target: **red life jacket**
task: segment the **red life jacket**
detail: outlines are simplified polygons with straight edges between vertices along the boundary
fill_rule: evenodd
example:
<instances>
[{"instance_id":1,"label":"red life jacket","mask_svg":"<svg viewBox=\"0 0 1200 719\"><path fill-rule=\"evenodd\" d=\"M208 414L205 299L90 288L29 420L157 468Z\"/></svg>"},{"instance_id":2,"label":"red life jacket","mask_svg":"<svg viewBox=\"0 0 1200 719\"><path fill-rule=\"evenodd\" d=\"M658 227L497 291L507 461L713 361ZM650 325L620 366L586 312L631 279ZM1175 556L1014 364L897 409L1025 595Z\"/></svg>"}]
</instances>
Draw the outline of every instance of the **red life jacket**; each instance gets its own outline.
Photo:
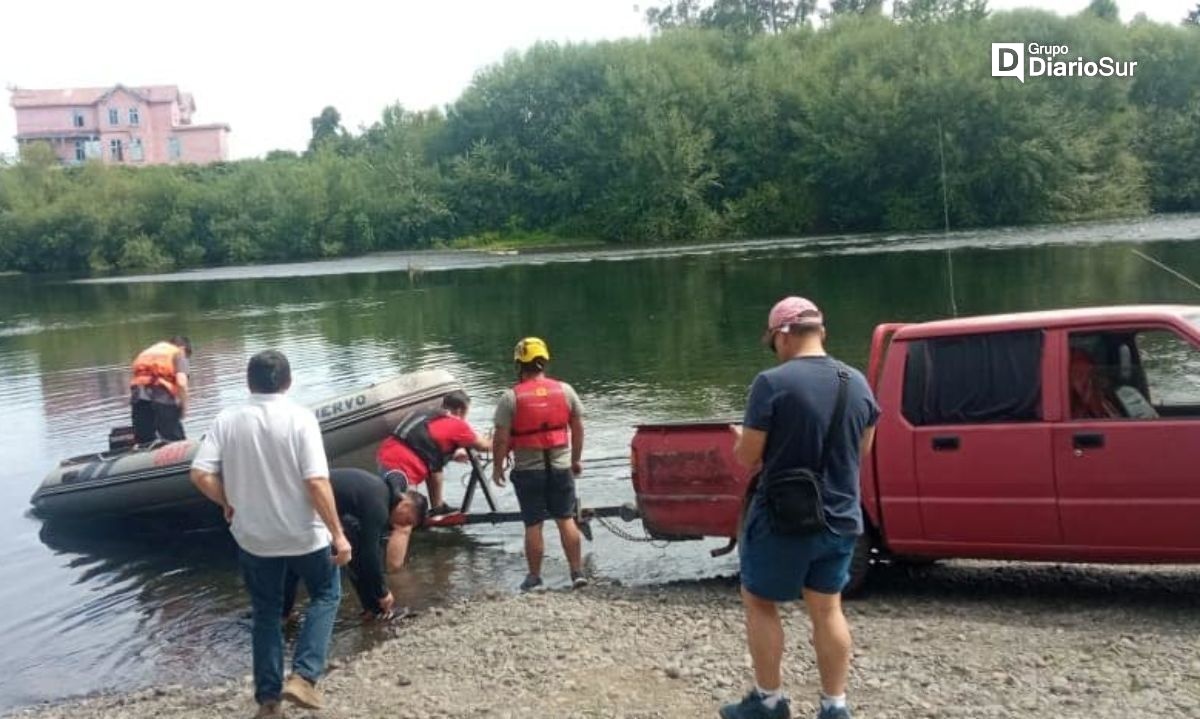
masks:
<instances>
[{"instance_id":1,"label":"red life jacket","mask_svg":"<svg viewBox=\"0 0 1200 719\"><path fill-rule=\"evenodd\" d=\"M566 446L569 440L570 407L560 382L545 377L523 381L514 387L515 399L515 409L510 432L510 443L513 448L528 449L547 449Z\"/></svg>"},{"instance_id":2,"label":"red life jacket","mask_svg":"<svg viewBox=\"0 0 1200 719\"><path fill-rule=\"evenodd\" d=\"M175 358L184 350L172 343L163 341L155 344L145 350L136 357L131 368L132 375L131 386L161 386L173 396L178 396L179 389L176 381Z\"/></svg>"}]
</instances>

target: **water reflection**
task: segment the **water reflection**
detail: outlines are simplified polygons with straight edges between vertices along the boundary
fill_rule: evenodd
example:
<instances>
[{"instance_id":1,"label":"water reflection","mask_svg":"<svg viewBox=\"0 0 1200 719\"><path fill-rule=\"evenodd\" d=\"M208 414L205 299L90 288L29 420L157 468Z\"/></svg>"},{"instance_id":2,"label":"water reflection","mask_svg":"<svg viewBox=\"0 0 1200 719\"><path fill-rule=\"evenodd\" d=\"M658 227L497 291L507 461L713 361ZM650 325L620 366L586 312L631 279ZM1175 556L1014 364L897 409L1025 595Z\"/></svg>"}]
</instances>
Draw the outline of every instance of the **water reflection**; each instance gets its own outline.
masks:
<instances>
[{"instance_id":1,"label":"water reflection","mask_svg":"<svg viewBox=\"0 0 1200 719\"><path fill-rule=\"evenodd\" d=\"M161 336L183 332L194 340L194 400L187 430L197 436L220 408L244 398L244 359L261 348L278 347L293 360L296 399L312 402L408 371L440 366L457 375L476 399L469 418L480 429L489 426L495 398L513 379L508 355L516 337L544 335L554 356L553 371L577 387L587 408L587 458L624 457L636 422L740 414L749 379L772 360L757 342L765 311L782 294L799 292L816 298L828 316L831 351L853 364L865 365L871 328L881 321L939 318L951 313L946 246L953 246L955 300L961 314L1128 302L1200 302L1194 289L1131 255L1131 243L1188 275L1200 276L1200 217L952 236L840 238L817 242L764 242L727 253L703 247L689 254L628 253L617 260L521 263L410 275L403 271L323 276L329 265L305 265L303 276L196 283L162 282L89 285L0 277L0 390L6 428L0 435L0 519L9 530L0 558L0 630L7 648L0 660L0 708L85 691L246 674L249 655L243 599L231 544L224 533L168 535L68 531L27 517L28 498L55 461L102 447L109 427L128 422L126 367L134 353ZM523 575L520 528L514 526L481 526L419 537L409 569L392 579L399 603L420 609L479 588L512 589ZM660 547L627 544L601 531L587 551L595 572L627 582L658 582L732 571L733 558L715 562L706 555L714 542ZM625 468L613 461L594 463L579 489L586 503L615 505L631 499ZM388 631L361 629L352 597L344 606L335 652L353 651ZM567 577L553 550L546 570L552 584ZM516 508L511 489L498 493L502 509ZM337 461L370 466L369 454ZM967 239L992 249L964 249ZM456 475L449 485L451 498L459 492Z\"/></svg>"}]
</instances>

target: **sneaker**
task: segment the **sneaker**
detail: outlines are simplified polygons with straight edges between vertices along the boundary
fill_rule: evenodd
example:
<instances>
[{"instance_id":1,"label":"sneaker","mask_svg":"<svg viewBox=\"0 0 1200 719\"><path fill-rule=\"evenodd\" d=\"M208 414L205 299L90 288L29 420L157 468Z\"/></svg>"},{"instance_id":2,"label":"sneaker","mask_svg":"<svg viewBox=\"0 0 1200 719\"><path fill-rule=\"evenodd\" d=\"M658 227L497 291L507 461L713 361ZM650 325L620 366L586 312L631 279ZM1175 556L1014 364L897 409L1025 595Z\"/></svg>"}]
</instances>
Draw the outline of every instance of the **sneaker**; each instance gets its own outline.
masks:
<instances>
[{"instance_id":1,"label":"sneaker","mask_svg":"<svg viewBox=\"0 0 1200 719\"><path fill-rule=\"evenodd\" d=\"M822 708L818 714L818 719L853 719L847 706L836 707Z\"/></svg>"},{"instance_id":2,"label":"sneaker","mask_svg":"<svg viewBox=\"0 0 1200 719\"><path fill-rule=\"evenodd\" d=\"M278 701L268 701L259 705L259 707L255 715L255 719L265 719L282 717L283 713L282 704Z\"/></svg>"},{"instance_id":3,"label":"sneaker","mask_svg":"<svg viewBox=\"0 0 1200 719\"><path fill-rule=\"evenodd\" d=\"M282 693L283 698L303 708L316 710L323 708L323 700L314 683L294 673L287 678Z\"/></svg>"},{"instance_id":4,"label":"sneaker","mask_svg":"<svg viewBox=\"0 0 1200 719\"><path fill-rule=\"evenodd\" d=\"M580 571L571 571L571 582L572 588L577 589L585 587L589 584L588 578Z\"/></svg>"},{"instance_id":5,"label":"sneaker","mask_svg":"<svg viewBox=\"0 0 1200 719\"><path fill-rule=\"evenodd\" d=\"M430 509L428 514L431 516L443 516L455 513L457 510L444 502L439 505Z\"/></svg>"},{"instance_id":6,"label":"sneaker","mask_svg":"<svg viewBox=\"0 0 1200 719\"><path fill-rule=\"evenodd\" d=\"M786 697L780 699L773 709L768 709L764 703L761 695L753 689L739 702L726 705L721 708L719 712L720 719L791 719L790 705Z\"/></svg>"},{"instance_id":7,"label":"sneaker","mask_svg":"<svg viewBox=\"0 0 1200 719\"><path fill-rule=\"evenodd\" d=\"M520 591L526 592L543 588L543 582L540 576L528 574L519 587Z\"/></svg>"}]
</instances>

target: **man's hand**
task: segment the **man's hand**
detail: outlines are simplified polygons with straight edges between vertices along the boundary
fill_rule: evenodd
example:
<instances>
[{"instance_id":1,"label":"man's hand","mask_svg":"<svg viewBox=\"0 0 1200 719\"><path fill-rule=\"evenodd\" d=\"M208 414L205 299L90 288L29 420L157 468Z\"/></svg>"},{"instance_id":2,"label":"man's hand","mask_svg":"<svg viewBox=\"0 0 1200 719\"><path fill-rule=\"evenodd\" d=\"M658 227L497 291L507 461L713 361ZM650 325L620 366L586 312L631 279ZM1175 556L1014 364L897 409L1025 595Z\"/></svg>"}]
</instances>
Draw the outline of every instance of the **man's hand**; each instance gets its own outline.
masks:
<instances>
[{"instance_id":1,"label":"man's hand","mask_svg":"<svg viewBox=\"0 0 1200 719\"><path fill-rule=\"evenodd\" d=\"M571 471L573 475L577 477L581 475L583 470L583 466L581 461L572 461L571 466Z\"/></svg>"},{"instance_id":2,"label":"man's hand","mask_svg":"<svg viewBox=\"0 0 1200 719\"><path fill-rule=\"evenodd\" d=\"M225 520L227 524L231 524L234 513L234 508L227 503L223 505L223 511Z\"/></svg>"},{"instance_id":3,"label":"man's hand","mask_svg":"<svg viewBox=\"0 0 1200 719\"><path fill-rule=\"evenodd\" d=\"M346 565L351 561L352 549L350 544L344 534L340 533L333 537L332 547L333 545L333 561L335 565L340 567Z\"/></svg>"},{"instance_id":4,"label":"man's hand","mask_svg":"<svg viewBox=\"0 0 1200 719\"><path fill-rule=\"evenodd\" d=\"M394 610L395 600L393 594L389 591L383 598L378 601L379 611L379 618L384 619L390 618Z\"/></svg>"},{"instance_id":5,"label":"man's hand","mask_svg":"<svg viewBox=\"0 0 1200 719\"><path fill-rule=\"evenodd\" d=\"M493 465L493 483L498 487L502 488L506 486L506 480L503 472L503 468Z\"/></svg>"}]
</instances>

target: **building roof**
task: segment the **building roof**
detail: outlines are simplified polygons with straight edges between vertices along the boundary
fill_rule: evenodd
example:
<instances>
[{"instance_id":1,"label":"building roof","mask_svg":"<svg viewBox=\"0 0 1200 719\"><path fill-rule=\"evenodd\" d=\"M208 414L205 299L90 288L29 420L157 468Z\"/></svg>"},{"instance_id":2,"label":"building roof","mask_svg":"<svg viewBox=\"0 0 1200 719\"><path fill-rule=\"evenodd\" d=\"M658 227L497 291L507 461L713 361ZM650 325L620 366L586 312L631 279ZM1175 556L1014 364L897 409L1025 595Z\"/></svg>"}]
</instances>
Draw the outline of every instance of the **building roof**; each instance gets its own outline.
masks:
<instances>
[{"instance_id":1,"label":"building roof","mask_svg":"<svg viewBox=\"0 0 1200 719\"><path fill-rule=\"evenodd\" d=\"M61 106L91 106L96 104L118 90L123 90L149 103L164 103L179 100L194 110L194 102L190 94L180 92L177 85L126 86L119 84L110 87L98 88L76 88L39 90L35 89L15 88L11 90L10 105L15 108Z\"/></svg>"},{"instance_id":2,"label":"building roof","mask_svg":"<svg viewBox=\"0 0 1200 719\"><path fill-rule=\"evenodd\" d=\"M934 321L902 326L895 334L895 340L911 340L932 337L1030 329L1065 327L1081 324L1126 323L1148 322L1181 316L1200 316L1200 306L1174 305L1131 305L1127 306L1096 307L991 315Z\"/></svg>"}]
</instances>

